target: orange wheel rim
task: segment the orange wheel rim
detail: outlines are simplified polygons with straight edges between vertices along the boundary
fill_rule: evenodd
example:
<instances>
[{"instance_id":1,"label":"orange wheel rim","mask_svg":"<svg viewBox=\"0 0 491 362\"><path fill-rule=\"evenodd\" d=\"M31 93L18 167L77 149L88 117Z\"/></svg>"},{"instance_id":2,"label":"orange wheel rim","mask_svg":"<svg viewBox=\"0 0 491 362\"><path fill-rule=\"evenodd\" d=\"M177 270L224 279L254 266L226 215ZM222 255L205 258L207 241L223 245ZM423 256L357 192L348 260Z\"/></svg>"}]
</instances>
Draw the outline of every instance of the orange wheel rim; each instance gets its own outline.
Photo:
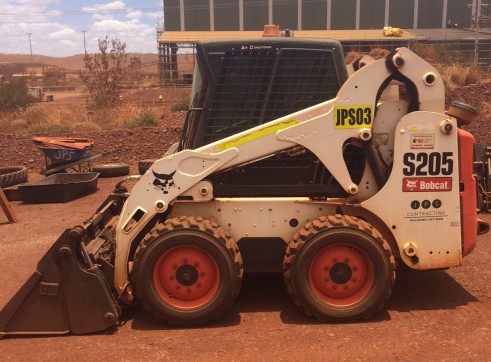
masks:
<instances>
[{"instance_id":1,"label":"orange wheel rim","mask_svg":"<svg viewBox=\"0 0 491 362\"><path fill-rule=\"evenodd\" d=\"M363 251L352 246L342 244L338 244L326 248L317 254L310 266L309 273L309 285L316 296L323 302L330 305L339 307L352 305L361 301L369 294L374 284L374 267L373 263L367 254Z\"/></svg>"},{"instance_id":2,"label":"orange wheel rim","mask_svg":"<svg viewBox=\"0 0 491 362\"><path fill-rule=\"evenodd\" d=\"M153 278L154 285L157 292L161 299L175 307L186 309L199 307L209 302L216 295L220 281L220 275L218 265L212 256L202 249L194 246L180 246L172 249L161 255L154 267Z\"/></svg>"}]
</instances>

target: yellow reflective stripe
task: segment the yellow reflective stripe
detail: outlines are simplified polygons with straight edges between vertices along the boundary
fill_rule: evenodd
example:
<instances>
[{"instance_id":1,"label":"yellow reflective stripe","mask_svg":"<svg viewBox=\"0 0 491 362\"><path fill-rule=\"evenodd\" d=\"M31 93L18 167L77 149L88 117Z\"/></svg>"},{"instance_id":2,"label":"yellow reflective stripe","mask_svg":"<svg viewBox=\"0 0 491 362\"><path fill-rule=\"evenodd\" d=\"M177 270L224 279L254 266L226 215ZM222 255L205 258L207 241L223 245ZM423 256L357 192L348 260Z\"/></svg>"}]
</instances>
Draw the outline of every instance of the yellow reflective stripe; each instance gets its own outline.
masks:
<instances>
[{"instance_id":1,"label":"yellow reflective stripe","mask_svg":"<svg viewBox=\"0 0 491 362\"><path fill-rule=\"evenodd\" d=\"M235 139L219 144L215 147L215 152L220 152L255 140L275 133L280 130L282 130L293 126L299 123L296 119L291 119L273 125L268 127L263 128Z\"/></svg>"}]
</instances>

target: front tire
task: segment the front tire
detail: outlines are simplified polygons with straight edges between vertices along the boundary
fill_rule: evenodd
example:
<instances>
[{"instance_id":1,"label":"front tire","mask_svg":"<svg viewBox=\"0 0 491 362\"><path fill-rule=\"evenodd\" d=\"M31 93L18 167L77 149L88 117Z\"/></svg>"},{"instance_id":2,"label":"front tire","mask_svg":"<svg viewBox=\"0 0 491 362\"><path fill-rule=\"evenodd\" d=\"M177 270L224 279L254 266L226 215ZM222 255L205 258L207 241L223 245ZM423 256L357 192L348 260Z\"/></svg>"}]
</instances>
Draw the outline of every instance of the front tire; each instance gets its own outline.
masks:
<instances>
[{"instance_id":1,"label":"front tire","mask_svg":"<svg viewBox=\"0 0 491 362\"><path fill-rule=\"evenodd\" d=\"M137 252L132 273L136 294L142 300L144 308L150 311L158 319L164 320L173 325L203 325L219 318L232 304L239 292L243 273L242 259L236 244L229 234L221 227L207 219L196 217L181 217L167 220L146 237Z\"/></svg>"},{"instance_id":2,"label":"front tire","mask_svg":"<svg viewBox=\"0 0 491 362\"><path fill-rule=\"evenodd\" d=\"M303 308L307 315L314 316L321 321L349 321L368 318L381 308L390 295L395 278L395 261L388 243L373 226L364 221L353 217L341 215L330 215L306 224L294 237L288 247L284 262L284 278L289 292L297 304Z\"/></svg>"}]
</instances>

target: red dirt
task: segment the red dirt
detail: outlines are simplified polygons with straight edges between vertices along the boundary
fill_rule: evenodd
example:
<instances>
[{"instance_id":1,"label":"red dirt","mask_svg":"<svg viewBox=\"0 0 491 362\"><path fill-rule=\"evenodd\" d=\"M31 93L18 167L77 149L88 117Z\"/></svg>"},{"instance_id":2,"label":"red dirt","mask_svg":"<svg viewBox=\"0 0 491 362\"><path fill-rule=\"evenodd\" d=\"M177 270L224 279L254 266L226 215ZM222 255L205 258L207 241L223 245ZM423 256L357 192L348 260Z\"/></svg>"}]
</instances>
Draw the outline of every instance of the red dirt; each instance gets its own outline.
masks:
<instances>
[{"instance_id":1,"label":"red dirt","mask_svg":"<svg viewBox=\"0 0 491 362\"><path fill-rule=\"evenodd\" d=\"M491 353L491 267L491 234L478 237L477 249L464 259L464 266L444 271L415 272L404 269L398 271L393 294L383 309L371 319L363 322L342 324L322 324L306 316L295 306L284 287L281 275L246 275L239 297L230 311L218 322L206 327L184 329L172 328L154 320L150 315L136 306L124 311L122 325L104 332L86 336L44 337L10 337L0 341L0 354L5 361L24 361L41 360L60 361L89 359L116 360L248 361L253 360L378 360L478 361L489 360ZM36 268L36 263L65 228L72 227L90 217L114 186L118 179L99 179L98 192L68 203L33 205L11 202L13 209L20 221L12 225L0 211L0 270L2 289L0 296L1 308ZM93 137L96 145L95 153L117 149L119 150L98 160L103 163L114 162L128 162L135 173L138 160L161 156L170 144L178 139L184 113L168 115L156 128L129 130L118 130L82 135ZM38 173L44 165L44 159L28 136L0 134L1 166L25 164L30 168L30 180L42 177ZM491 144L489 90L489 85L466 88L459 92L452 92L450 100L462 100L479 107L481 115L471 128L479 143ZM487 214L480 217L491 223L491 215Z\"/></svg>"},{"instance_id":2,"label":"red dirt","mask_svg":"<svg viewBox=\"0 0 491 362\"><path fill-rule=\"evenodd\" d=\"M10 337L0 341L0 353L4 361L21 361L44 360L57 361L98 359L107 361L132 360L232 361L293 360L377 360L479 361L488 360L491 353L491 268L491 233L480 237L475 251L465 258L463 266L445 271L419 272L404 270L398 272L395 286L391 297L383 309L368 321L343 324L322 324L304 315L291 299L284 286L281 275L246 275L240 294L232 308L221 320L207 327L183 329L170 327L153 319L151 315L136 306L125 310L121 327L87 336ZM0 214L0 270L2 289L0 297L2 307L35 269L36 263L65 228L72 227L90 216L116 183L115 179L100 179L98 192L78 200L63 204L30 205L12 201L12 206L20 221L14 224L7 223L4 215ZM491 215L481 215L487 222L491 222Z\"/></svg>"}]
</instances>

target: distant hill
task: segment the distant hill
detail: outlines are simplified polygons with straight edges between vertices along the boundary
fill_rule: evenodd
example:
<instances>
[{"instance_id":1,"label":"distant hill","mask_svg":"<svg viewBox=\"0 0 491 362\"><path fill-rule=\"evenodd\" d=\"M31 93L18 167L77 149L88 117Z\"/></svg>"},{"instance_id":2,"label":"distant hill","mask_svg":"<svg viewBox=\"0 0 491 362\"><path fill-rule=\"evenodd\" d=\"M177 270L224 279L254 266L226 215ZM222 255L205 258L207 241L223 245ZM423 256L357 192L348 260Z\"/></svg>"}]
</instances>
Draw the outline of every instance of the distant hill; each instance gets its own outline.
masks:
<instances>
[{"instance_id":1,"label":"distant hill","mask_svg":"<svg viewBox=\"0 0 491 362\"><path fill-rule=\"evenodd\" d=\"M73 71L84 69L84 65L83 60L84 54L80 54L67 57L53 57L33 54L32 61L35 67L39 67L39 65L57 67ZM0 63L17 63L29 65L31 64L31 56L28 54L0 54ZM155 68L155 73L157 69L158 54L127 53L128 58L137 57L141 59L143 65L149 64L148 70Z\"/></svg>"}]
</instances>

